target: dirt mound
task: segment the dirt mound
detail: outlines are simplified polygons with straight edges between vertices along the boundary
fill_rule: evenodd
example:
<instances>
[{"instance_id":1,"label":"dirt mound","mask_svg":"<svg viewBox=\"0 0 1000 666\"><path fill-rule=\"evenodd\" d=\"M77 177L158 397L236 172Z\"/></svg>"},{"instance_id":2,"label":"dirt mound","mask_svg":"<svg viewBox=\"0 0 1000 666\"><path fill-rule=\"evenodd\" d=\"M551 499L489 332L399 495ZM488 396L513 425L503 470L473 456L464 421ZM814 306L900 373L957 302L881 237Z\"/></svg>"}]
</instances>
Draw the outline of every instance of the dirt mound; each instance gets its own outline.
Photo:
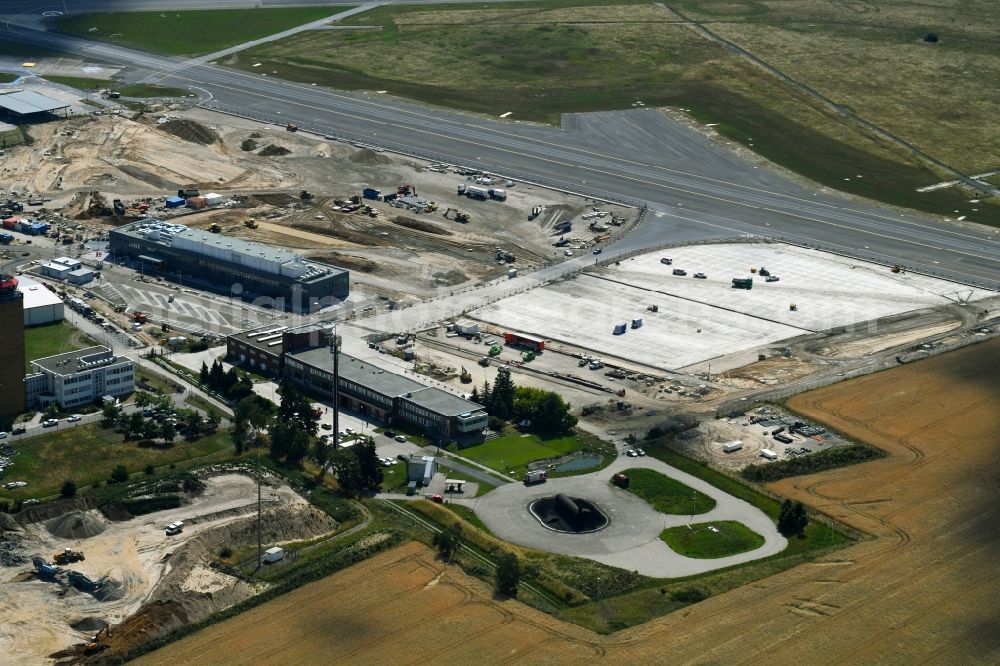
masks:
<instances>
[{"instance_id":1,"label":"dirt mound","mask_svg":"<svg viewBox=\"0 0 1000 666\"><path fill-rule=\"evenodd\" d=\"M123 582L108 578L100 588L92 593L95 598L100 601L118 601L125 597L126 589Z\"/></svg>"},{"instance_id":2,"label":"dirt mound","mask_svg":"<svg viewBox=\"0 0 1000 666\"><path fill-rule=\"evenodd\" d=\"M253 206L260 205L286 206L297 201L297 199L291 195L284 193L256 193L251 195L250 201Z\"/></svg>"},{"instance_id":3,"label":"dirt mound","mask_svg":"<svg viewBox=\"0 0 1000 666\"><path fill-rule=\"evenodd\" d=\"M93 513L76 510L50 520L45 525L49 532L55 536L66 539L75 539L88 538L102 533L105 529L105 522Z\"/></svg>"},{"instance_id":4,"label":"dirt mound","mask_svg":"<svg viewBox=\"0 0 1000 666\"><path fill-rule=\"evenodd\" d=\"M21 528L19 524L8 514L4 513L0 513L0 531L19 531Z\"/></svg>"},{"instance_id":5,"label":"dirt mound","mask_svg":"<svg viewBox=\"0 0 1000 666\"><path fill-rule=\"evenodd\" d=\"M257 153L260 156L283 156L291 153L291 150L279 145L272 144L265 147Z\"/></svg>"},{"instance_id":6,"label":"dirt mound","mask_svg":"<svg viewBox=\"0 0 1000 666\"><path fill-rule=\"evenodd\" d=\"M319 255L315 255L310 257L320 262L329 263L342 268L363 273L373 273L378 269L379 265L376 261L366 258L348 255L333 252Z\"/></svg>"},{"instance_id":7,"label":"dirt mound","mask_svg":"<svg viewBox=\"0 0 1000 666\"><path fill-rule=\"evenodd\" d=\"M391 219L391 223L411 229L433 234L447 236L452 236L453 233L436 224L402 216L397 216Z\"/></svg>"},{"instance_id":8,"label":"dirt mound","mask_svg":"<svg viewBox=\"0 0 1000 666\"><path fill-rule=\"evenodd\" d=\"M211 144L219 140L218 135L207 127L195 121L184 119L173 119L157 126L162 130L167 132L187 141L203 145Z\"/></svg>"},{"instance_id":9,"label":"dirt mound","mask_svg":"<svg viewBox=\"0 0 1000 666\"><path fill-rule=\"evenodd\" d=\"M73 629L84 632L94 632L98 631L102 628L108 626L108 622L102 619L93 616L89 616L70 624Z\"/></svg>"},{"instance_id":10,"label":"dirt mound","mask_svg":"<svg viewBox=\"0 0 1000 666\"><path fill-rule=\"evenodd\" d=\"M353 153L347 158L353 163L369 165L378 165L387 164L391 162L390 158L375 151L367 148L363 148Z\"/></svg>"},{"instance_id":11,"label":"dirt mound","mask_svg":"<svg viewBox=\"0 0 1000 666\"><path fill-rule=\"evenodd\" d=\"M258 144L254 139L248 138L243 141L240 146L243 151L250 152L255 150L258 148Z\"/></svg>"},{"instance_id":12,"label":"dirt mound","mask_svg":"<svg viewBox=\"0 0 1000 666\"><path fill-rule=\"evenodd\" d=\"M452 286L463 283L469 279L467 275L458 269L454 269L446 272L439 272L432 274L438 284L446 286Z\"/></svg>"}]
</instances>

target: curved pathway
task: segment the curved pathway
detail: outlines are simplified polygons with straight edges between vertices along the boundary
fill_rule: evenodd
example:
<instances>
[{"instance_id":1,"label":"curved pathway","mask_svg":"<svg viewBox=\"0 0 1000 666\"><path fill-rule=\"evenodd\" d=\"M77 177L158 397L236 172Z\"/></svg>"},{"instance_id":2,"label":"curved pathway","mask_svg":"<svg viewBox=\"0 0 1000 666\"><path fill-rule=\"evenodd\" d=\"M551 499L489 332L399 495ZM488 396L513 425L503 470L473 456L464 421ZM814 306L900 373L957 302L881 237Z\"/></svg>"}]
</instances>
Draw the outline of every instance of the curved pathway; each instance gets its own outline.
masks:
<instances>
[{"instance_id":1,"label":"curved pathway","mask_svg":"<svg viewBox=\"0 0 1000 666\"><path fill-rule=\"evenodd\" d=\"M592 474L550 480L543 485L507 484L480 498L454 501L473 508L484 524L500 538L535 549L582 557L654 577L673 578L702 573L770 556L782 552L788 541L778 533L772 520L760 510L746 502L723 492L706 482L650 457L635 458L619 457L608 467ZM738 521L765 538L765 543L755 550L727 557L714 559L693 559L676 554L658 537L664 528L724 520ZM609 481L615 472L634 467L648 468L672 478L715 499L718 505L711 511L694 516L661 514L636 495L611 485ZM528 504L535 499L558 493L586 498L597 503L611 521L606 528L595 533L575 535L557 533L542 526L528 511Z\"/></svg>"}]
</instances>

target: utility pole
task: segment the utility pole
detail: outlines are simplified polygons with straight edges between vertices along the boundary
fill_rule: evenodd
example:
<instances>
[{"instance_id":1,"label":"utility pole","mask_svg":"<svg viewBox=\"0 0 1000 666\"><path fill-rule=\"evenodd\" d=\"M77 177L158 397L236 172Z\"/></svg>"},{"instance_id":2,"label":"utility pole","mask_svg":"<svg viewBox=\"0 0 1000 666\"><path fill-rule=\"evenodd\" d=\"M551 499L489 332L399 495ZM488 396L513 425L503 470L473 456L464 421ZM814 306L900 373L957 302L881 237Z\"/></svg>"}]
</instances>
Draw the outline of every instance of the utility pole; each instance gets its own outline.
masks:
<instances>
[{"instance_id":1,"label":"utility pole","mask_svg":"<svg viewBox=\"0 0 1000 666\"><path fill-rule=\"evenodd\" d=\"M257 490L257 533L258 549L257 568L261 567L263 553L262 548L262 526L261 503L261 494L262 468L260 464L260 454L258 448L258 467Z\"/></svg>"},{"instance_id":2,"label":"utility pole","mask_svg":"<svg viewBox=\"0 0 1000 666\"><path fill-rule=\"evenodd\" d=\"M333 326L330 342L330 349L333 360L333 374L332 391L333 411L332 434L333 448L335 451L339 449L339 356L340 338L337 332L336 325Z\"/></svg>"}]
</instances>

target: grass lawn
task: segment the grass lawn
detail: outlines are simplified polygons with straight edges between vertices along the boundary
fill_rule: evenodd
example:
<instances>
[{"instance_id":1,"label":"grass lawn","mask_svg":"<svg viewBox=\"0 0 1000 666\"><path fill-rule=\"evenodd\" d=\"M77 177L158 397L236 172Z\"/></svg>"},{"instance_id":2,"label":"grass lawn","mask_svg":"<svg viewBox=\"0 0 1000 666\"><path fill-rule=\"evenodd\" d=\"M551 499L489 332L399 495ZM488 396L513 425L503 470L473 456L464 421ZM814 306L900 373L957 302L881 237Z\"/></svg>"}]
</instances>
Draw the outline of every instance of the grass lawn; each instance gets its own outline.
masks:
<instances>
[{"instance_id":1,"label":"grass lawn","mask_svg":"<svg viewBox=\"0 0 1000 666\"><path fill-rule=\"evenodd\" d=\"M402 461L397 461L391 467L383 468L383 481L380 487L381 492L400 493L405 493L407 485L407 464Z\"/></svg>"},{"instance_id":2,"label":"grass lawn","mask_svg":"<svg viewBox=\"0 0 1000 666\"><path fill-rule=\"evenodd\" d=\"M185 460L232 450L233 444L227 432L218 432L192 443L177 439L175 445L168 449L142 448L135 442L124 442L120 434L95 424L76 426L61 423L58 428L13 444L17 454L4 474L6 481L21 480L29 482L27 486L14 490L0 490L0 496L7 498L41 498L57 494L64 480L72 477L80 488L108 479L113 468L122 463L130 473L141 472L149 463L157 467Z\"/></svg>"},{"instance_id":3,"label":"grass lawn","mask_svg":"<svg viewBox=\"0 0 1000 666\"><path fill-rule=\"evenodd\" d=\"M657 511L664 514L687 515L706 513L716 507L716 501L708 496L656 471L638 468L633 468L622 471L630 480L628 490L646 501Z\"/></svg>"},{"instance_id":4,"label":"grass lawn","mask_svg":"<svg viewBox=\"0 0 1000 666\"><path fill-rule=\"evenodd\" d=\"M512 119L559 123L561 113L630 108L638 100L648 107L677 106L704 123L713 123L719 134L823 185L888 203L1000 226L1000 204L971 204L964 192L952 188L921 194L915 188L948 179L946 174L835 113L786 82L763 72L720 44L705 39L683 25L664 7L635 0L543 0L500 4L386 5L343 20L359 30L305 32L233 55L224 64L281 78L351 90L379 90L433 104L497 116L510 111ZM1000 156L1000 138L987 120L1000 114L1000 102L980 92L982 80L1000 82L1000 54L990 36L972 21L953 22L958 0L910 11L912 3L890 0L875 14L853 17L848 29L839 5L812 3L805 18L799 5L733 5L723 20L703 14L710 6L691 2L682 6L765 60L777 59L795 78L879 124L944 161L974 173L994 167ZM934 51L914 39L913 25L946 21L956 41ZM923 103L928 99L962 100L965 113L942 119L940 105ZM898 114L897 96L881 93L893 89L914 113ZM875 65L869 55L874 48L885 55Z\"/></svg>"},{"instance_id":5,"label":"grass lawn","mask_svg":"<svg viewBox=\"0 0 1000 666\"><path fill-rule=\"evenodd\" d=\"M149 12L95 13L67 15L54 20L56 30L90 39L104 41L170 55L195 55L209 53L273 34L348 10L349 6L274 8ZM89 32L96 26L97 32Z\"/></svg>"},{"instance_id":6,"label":"grass lawn","mask_svg":"<svg viewBox=\"0 0 1000 666\"><path fill-rule=\"evenodd\" d=\"M167 97L185 97L191 94L189 90L181 88L151 84L132 84L120 85L115 81L107 79L54 75L48 75L43 77L48 81L86 91L105 89L113 89L118 91L122 96L140 98Z\"/></svg>"},{"instance_id":7,"label":"grass lawn","mask_svg":"<svg viewBox=\"0 0 1000 666\"><path fill-rule=\"evenodd\" d=\"M15 81L20 75L4 72L0 72L0 83L9 83Z\"/></svg>"},{"instance_id":8,"label":"grass lawn","mask_svg":"<svg viewBox=\"0 0 1000 666\"><path fill-rule=\"evenodd\" d=\"M500 437L494 440L460 450L459 455L471 459L506 475L513 470L518 478L523 478L528 463L540 460L559 457L585 448L585 442L577 435L544 438L534 434L523 434L515 430L508 430ZM582 472L592 472L595 467Z\"/></svg>"},{"instance_id":9,"label":"grass lawn","mask_svg":"<svg viewBox=\"0 0 1000 666\"><path fill-rule=\"evenodd\" d=\"M79 90L90 91L108 88L114 86L115 82L109 79L105 79L82 77L55 75L47 75L42 78L50 82L75 88Z\"/></svg>"},{"instance_id":10,"label":"grass lawn","mask_svg":"<svg viewBox=\"0 0 1000 666\"><path fill-rule=\"evenodd\" d=\"M718 521L711 523L703 523L665 529L659 537L673 550L683 556L702 559L711 559L725 557L753 550L764 544L765 538L736 521Z\"/></svg>"},{"instance_id":11,"label":"grass lawn","mask_svg":"<svg viewBox=\"0 0 1000 666\"><path fill-rule=\"evenodd\" d=\"M27 370L31 361L37 359L77 350L97 343L87 338L77 329L67 322L63 321L35 327L25 328L26 366ZM80 344L85 341L89 344Z\"/></svg>"},{"instance_id":12,"label":"grass lawn","mask_svg":"<svg viewBox=\"0 0 1000 666\"><path fill-rule=\"evenodd\" d=\"M192 393L186 397L185 402L187 404L206 413L211 412L220 413L220 409L208 401L200 395Z\"/></svg>"},{"instance_id":13,"label":"grass lawn","mask_svg":"<svg viewBox=\"0 0 1000 666\"><path fill-rule=\"evenodd\" d=\"M182 389L181 385L159 374L142 367L137 367L136 372L136 382L148 385L139 388L163 395L180 392Z\"/></svg>"}]
</instances>

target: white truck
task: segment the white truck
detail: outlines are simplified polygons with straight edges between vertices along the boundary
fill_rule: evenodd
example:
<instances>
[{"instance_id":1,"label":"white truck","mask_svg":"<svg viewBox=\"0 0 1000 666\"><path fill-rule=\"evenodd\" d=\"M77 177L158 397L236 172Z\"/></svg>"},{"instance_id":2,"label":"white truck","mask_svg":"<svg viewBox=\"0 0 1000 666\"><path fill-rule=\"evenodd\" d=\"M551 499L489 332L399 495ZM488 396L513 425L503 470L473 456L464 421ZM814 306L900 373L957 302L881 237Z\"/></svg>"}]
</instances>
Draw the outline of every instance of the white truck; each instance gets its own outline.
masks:
<instances>
[{"instance_id":1,"label":"white truck","mask_svg":"<svg viewBox=\"0 0 1000 666\"><path fill-rule=\"evenodd\" d=\"M765 449L760 450L760 456L770 461L778 460L778 454L770 449Z\"/></svg>"},{"instance_id":2,"label":"white truck","mask_svg":"<svg viewBox=\"0 0 1000 666\"><path fill-rule=\"evenodd\" d=\"M269 564L277 562L281 560L285 557L285 551L280 547L272 547L264 552L262 560L262 564Z\"/></svg>"}]
</instances>

